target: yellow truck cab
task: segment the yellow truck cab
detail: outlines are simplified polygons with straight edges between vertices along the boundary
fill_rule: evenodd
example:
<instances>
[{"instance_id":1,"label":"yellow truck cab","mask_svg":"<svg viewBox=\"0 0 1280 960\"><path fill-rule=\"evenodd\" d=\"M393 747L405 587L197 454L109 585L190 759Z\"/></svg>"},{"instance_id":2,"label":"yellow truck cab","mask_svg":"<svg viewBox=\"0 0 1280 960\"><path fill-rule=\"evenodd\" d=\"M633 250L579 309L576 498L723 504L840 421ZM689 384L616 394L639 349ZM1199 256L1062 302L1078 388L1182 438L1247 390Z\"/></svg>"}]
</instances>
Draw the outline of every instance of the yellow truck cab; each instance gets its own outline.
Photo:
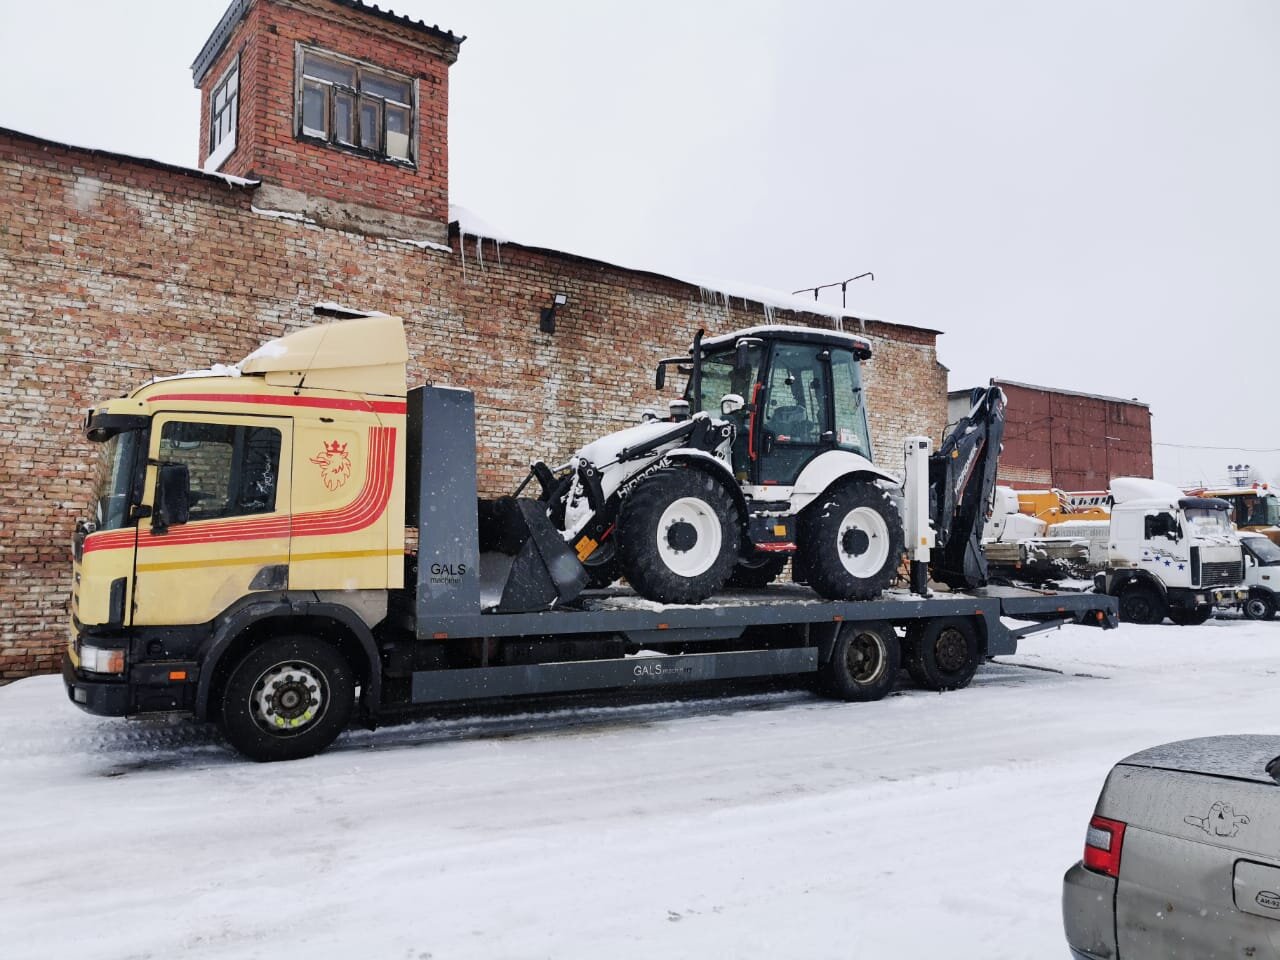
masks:
<instances>
[{"instance_id":1,"label":"yellow truck cab","mask_svg":"<svg viewBox=\"0 0 1280 960\"><path fill-rule=\"evenodd\" d=\"M247 648L265 633L312 634L360 647L376 662L370 628L386 615L388 590L404 585L404 481L406 344L401 321L389 316L365 316L307 329L267 343L236 365L151 381L125 397L102 403L87 412L86 435L101 445L93 519L79 523L75 534L71 635L64 673L83 678L70 687L74 701L103 714L131 714L156 709L205 711L211 684L230 680L201 671L203 662L235 663L236 650L217 649L236 643ZM338 691L326 691L315 672L301 668L269 679L260 695L278 725L304 727ZM152 671L133 669L130 684L83 682L122 677L128 663L153 661ZM300 660L308 643L294 643Z\"/></svg>"},{"instance_id":2,"label":"yellow truck cab","mask_svg":"<svg viewBox=\"0 0 1280 960\"><path fill-rule=\"evenodd\" d=\"M1232 487L1196 490L1194 495L1225 500L1231 505L1231 520L1240 531L1258 533L1280 545L1280 491L1268 483L1256 483L1248 487Z\"/></svg>"}]
</instances>

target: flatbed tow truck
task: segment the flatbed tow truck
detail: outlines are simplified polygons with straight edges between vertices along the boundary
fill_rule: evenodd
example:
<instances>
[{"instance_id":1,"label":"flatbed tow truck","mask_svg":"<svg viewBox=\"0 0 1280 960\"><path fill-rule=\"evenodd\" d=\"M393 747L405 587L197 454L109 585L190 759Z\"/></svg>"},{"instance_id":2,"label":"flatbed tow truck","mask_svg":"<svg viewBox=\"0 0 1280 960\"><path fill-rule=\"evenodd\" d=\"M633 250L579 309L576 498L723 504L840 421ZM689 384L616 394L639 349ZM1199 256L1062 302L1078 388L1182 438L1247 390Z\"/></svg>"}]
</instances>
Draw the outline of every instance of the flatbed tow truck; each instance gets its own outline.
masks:
<instances>
[{"instance_id":1,"label":"flatbed tow truck","mask_svg":"<svg viewBox=\"0 0 1280 960\"><path fill-rule=\"evenodd\" d=\"M1004 401L994 387L933 455L928 438L909 438L902 498L911 590L891 589L875 600L827 601L799 583L721 594L695 605L658 604L624 589L587 590L585 569L537 499L478 500L474 398L467 390L430 386L405 390L406 345L401 321L381 314L311 327L264 345L238 365L158 380L88 411L85 434L104 446L94 520L77 523L70 641L62 672L69 699L89 712L110 717L177 711L219 724L233 747L254 760L295 759L328 747L356 715L370 726L424 706L524 696L814 673L828 694L850 701L879 699L892 689L904 664L919 684L939 691L965 687L984 658L1015 653L1019 637L1068 623L1115 626L1114 598L986 587L979 538L994 479ZM1010 629L1004 617L1028 622Z\"/></svg>"}]
</instances>

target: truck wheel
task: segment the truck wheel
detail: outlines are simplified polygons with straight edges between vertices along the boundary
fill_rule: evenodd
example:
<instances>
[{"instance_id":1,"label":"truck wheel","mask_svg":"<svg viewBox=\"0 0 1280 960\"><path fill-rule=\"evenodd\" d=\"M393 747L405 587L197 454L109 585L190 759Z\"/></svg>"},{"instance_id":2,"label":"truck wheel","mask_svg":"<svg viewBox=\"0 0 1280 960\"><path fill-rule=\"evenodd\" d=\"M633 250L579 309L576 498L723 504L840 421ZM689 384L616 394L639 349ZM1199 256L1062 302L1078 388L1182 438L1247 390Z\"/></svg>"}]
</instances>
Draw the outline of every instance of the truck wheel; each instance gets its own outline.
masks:
<instances>
[{"instance_id":1,"label":"truck wheel","mask_svg":"<svg viewBox=\"0 0 1280 960\"><path fill-rule=\"evenodd\" d=\"M1260 592L1255 592L1250 594L1243 607L1246 618L1257 620L1274 620L1277 610L1275 599L1271 595Z\"/></svg>"},{"instance_id":2,"label":"truck wheel","mask_svg":"<svg viewBox=\"0 0 1280 960\"><path fill-rule=\"evenodd\" d=\"M1119 616L1121 621L1139 624L1158 624L1162 622L1168 609L1166 603L1155 588L1147 584L1136 582L1128 585L1121 591L1119 602Z\"/></svg>"},{"instance_id":3,"label":"truck wheel","mask_svg":"<svg viewBox=\"0 0 1280 960\"><path fill-rule=\"evenodd\" d=\"M878 701L893 689L901 666L901 649L897 635L890 624L881 622L842 623L829 660L819 668L819 679L822 689L834 697L848 701Z\"/></svg>"},{"instance_id":4,"label":"truck wheel","mask_svg":"<svg viewBox=\"0 0 1280 960\"><path fill-rule=\"evenodd\" d=\"M901 520L889 496L875 484L868 482L851 482L823 495L804 512L799 525L799 552L805 558L808 583L823 597L842 600L872 600L896 579L904 544Z\"/></svg>"},{"instance_id":5,"label":"truck wheel","mask_svg":"<svg viewBox=\"0 0 1280 960\"><path fill-rule=\"evenodd\" d=\"M750 557L739 560L728 580L728 585L751 588L765 587L772 582L781 574L787 563L788 556L784 554L756 553Z\"/></svg>"},{"instance_id":6,"label":"truck wheel","mask_svg":"<svg viewBox=\"0 0 1280 960\"><path fill-rule=\"evenodd\" d=\"M618 553L626 579L642 596L661 603L698 603L722 588L732 571L739 555L741 533L736 504L722 484L709 475L693 469L671 468L658 471L642 481L622 503L618 523Z\"/></svg>"},{"instance_id":7,"label":"truck wheel","mask_svg":"<svg viewBox=\"0 0 1280 960\"><path fill-rule=\"evenodd\" d=\"M231 671L222 693L220 725L228 741L243 755L260 762L299 759L322 751L346 728L353 709L355 682L351 666L332 645L306 635L289 635L271 639L250 650Z\"/></svg>"},{"instance_id":8,"label":"truck wheel","mask_svg":"<svg viewBox=\"0 0 1280 960\"><path fill-rule=\"evenodd\" d=\"M1212 614L1212 606L1208 604L1202 604L1192 608L1169 608L1168 615L1174 624L1182 626L1191 626L1200 625L1206 622Z\"/></svg>"},{"instance_id":9,"label":"truck wheel","mask_svg":"<svg viewBox=\"0 0 1280 960\"><path fill-rule=\"evenodd\" d=\"M960 689L968 685L976 672L981 658L978 634L973 624L965 618L945 618L918 624L909 629L905 660L909 672L916 684L928 690L942 691Z\"/></svg>"}]
</instances>

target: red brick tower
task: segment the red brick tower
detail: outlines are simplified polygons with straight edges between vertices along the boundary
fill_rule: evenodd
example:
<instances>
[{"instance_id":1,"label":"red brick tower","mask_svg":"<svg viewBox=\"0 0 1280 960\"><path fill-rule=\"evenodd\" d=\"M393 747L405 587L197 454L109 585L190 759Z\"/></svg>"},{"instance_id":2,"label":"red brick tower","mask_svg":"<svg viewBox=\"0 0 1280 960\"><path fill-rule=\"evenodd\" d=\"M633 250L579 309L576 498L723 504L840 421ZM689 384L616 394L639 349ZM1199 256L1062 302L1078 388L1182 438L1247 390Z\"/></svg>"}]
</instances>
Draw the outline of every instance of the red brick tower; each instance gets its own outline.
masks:
<instances>
[{"instance_id":1,"label":"red brick tower","mask_svg":"<svg viewBox=\"0 0 1280 960\"><path fill-rule=\"evenodd\" d=\"M192 65L194 80L202 95L200 157L204 168L263 181L254 201L259 207L299 214L326 224L380 234L446 242L448 217L448 67L456 60L463 37L357 0L233 0Z\"/></svg>"}]
</instances>

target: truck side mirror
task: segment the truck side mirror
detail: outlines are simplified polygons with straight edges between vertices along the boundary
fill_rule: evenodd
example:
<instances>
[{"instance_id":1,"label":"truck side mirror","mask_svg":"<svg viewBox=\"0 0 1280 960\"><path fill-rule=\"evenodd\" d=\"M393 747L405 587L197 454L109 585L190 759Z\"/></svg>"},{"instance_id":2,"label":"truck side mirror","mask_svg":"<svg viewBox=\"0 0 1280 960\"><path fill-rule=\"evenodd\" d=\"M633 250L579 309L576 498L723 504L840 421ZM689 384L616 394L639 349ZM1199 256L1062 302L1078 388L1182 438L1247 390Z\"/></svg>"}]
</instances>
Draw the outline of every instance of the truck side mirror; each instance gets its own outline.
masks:
<instances>
[{"instance_id":1,"label":"truck side mirror","mask_svg":"<svg viewBox=\"0 0 1280 960\"><path fill-rule=\"evenodd\" d=\"M189 521L190 497L189 468L184 464L162 464L159 469L157 482L155 510L152 519L152 533L163 533L172 525L182 525Z\"/></svg>"},{"instance_id":2,"label":"truck side mirror","mask_svg":"<svg viewBox=\"0 0 1280 960\"><path fill-rule=\"evenodd\" d=\"M664 388L666 379L666 365L660 363L657 367L655 375L655 389L660 391Z\"/></svg>"}]
</instances>

